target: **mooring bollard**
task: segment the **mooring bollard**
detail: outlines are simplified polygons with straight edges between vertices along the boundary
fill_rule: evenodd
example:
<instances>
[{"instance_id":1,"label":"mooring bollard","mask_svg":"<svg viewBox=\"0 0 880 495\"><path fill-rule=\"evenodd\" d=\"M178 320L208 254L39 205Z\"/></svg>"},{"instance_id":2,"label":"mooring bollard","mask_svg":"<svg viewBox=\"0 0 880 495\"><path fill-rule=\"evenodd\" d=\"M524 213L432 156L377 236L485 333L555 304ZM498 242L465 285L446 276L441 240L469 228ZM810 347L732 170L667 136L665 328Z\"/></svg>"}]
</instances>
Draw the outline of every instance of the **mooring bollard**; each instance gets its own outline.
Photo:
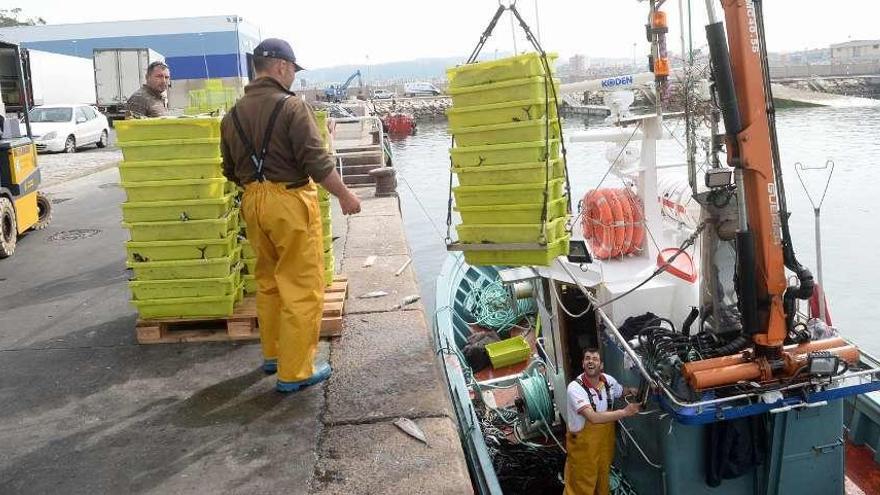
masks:
<instances>
[{"instance_id":1,"label":"mooring bollard","mask_svg":"<svg viewBox=\"0 0 880 495\"><path fill-rule=\"evenodd\" d=\"M371 170L368 173L376 180L376 187L375 196L380 197L393 196L397 196L396 189L397 185L396 174L396 170L391 167L382 167Z\"/></svg>"}]
</instances>

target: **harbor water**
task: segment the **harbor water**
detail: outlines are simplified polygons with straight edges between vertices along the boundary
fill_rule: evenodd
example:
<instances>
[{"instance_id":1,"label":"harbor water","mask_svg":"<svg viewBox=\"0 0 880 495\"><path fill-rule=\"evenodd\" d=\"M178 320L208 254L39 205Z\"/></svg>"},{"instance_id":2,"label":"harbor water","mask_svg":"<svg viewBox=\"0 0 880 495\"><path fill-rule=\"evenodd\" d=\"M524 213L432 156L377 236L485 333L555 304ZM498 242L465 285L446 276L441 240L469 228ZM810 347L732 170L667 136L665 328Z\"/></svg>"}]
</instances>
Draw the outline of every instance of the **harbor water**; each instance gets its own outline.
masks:
<instances>
[{"instance_id":1,"label":"harbor water","mask_svg":"<svg viewBox=\"0 0 880 495\"><path fill-rule=\"evenodd\" d=\"M822 210L822 240L823 280L834 325L844 337L851 339L871 354L880 354L880 334L873 309L880 301L880 163L880 108L826 108L782 109L776 116L794 247L801 263L815 271L814 213L794 171L797 162L809 167L823 166L830 158L836 165ZM406 230L426 308L433 315L434 282L446 256L445 242L449 173L448 149L451 143L446 122L420 122L418 134L392 143ZM584 192L598 185L608 169L605 143L569 143L567 147L574 211ZM684 155L681 120L669 120L664 124L678 138L661 142L658 147L658 164L682 163ZM601 119L566 119L564 131L571 133L605 125ZM811 171L806 178L815 199L821 196L825 176ZM620 180L610 174L601 185L620 188ZM574 226L576 237L580 237L580 227Z\"/></svg>"}]
</instances>

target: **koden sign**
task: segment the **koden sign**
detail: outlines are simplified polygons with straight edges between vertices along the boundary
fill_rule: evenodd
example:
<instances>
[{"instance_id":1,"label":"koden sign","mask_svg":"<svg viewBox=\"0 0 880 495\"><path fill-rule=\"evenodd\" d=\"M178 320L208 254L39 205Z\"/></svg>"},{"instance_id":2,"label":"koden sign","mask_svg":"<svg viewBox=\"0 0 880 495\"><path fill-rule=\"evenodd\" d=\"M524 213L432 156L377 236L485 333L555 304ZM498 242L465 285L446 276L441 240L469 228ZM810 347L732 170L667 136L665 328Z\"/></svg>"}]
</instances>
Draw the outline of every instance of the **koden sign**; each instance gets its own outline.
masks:
<instances>
[{"instance_id":1,"label":"koden sign","mask_svg":"<svg viewBox=\"0 0 880 495\"><path fill-rule=\"evenodd\" d=\"M601 81L601 88L610 88L633 85L634 79L632 75L628 75L626 76L622 76L605 79Z\"/></svg>"}]
</instances>

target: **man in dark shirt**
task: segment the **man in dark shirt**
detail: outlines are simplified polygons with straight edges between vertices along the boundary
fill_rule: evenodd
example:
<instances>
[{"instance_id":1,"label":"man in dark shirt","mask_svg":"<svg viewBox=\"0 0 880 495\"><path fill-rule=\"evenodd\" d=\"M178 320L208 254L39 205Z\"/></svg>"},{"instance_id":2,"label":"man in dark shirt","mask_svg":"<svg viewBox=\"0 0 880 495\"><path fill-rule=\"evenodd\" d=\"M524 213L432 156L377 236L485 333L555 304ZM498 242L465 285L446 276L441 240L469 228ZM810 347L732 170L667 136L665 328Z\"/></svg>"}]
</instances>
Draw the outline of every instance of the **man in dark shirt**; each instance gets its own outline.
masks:
<instances>
[{"instance_id":1,"label":"man in dark shirt","mask_svg":"<svg viewBox=\"0 0 880 495\"><path fill-rule=\"evenodd\" d=\"M282 392L293 392L327 379L331 371L328 363L315 365L314 360L318 344L323 306L323 237L316 182L337 197L344 214L360 212L360 201L343 183L334 166L334 160L325 149L311 108L299 97L289 90L300 67L289 44L280 39L266 39L255 48L253 58L256 77L245 89L245 94L223 120L221 126L221 146L224 175L245 189L242 201L242 209L247 226L247 236L256 253L257 307L265 371L278 373L276 388Z\"/></svg>"},{"instance_id":2,"label":"man in dark shirt","mask_svg":"<svg viewBox=\"0 0 880 495\"><path fill-rule=\"evenodd\" d=\"M147 117L160 117L168 114L167 100L165 94L170 82L170 71L167 65L161 61L155 61L148 66L145 84L129 97L127 104L127 109L129 116L140 118Z\"/></svg>"}]
</instances>

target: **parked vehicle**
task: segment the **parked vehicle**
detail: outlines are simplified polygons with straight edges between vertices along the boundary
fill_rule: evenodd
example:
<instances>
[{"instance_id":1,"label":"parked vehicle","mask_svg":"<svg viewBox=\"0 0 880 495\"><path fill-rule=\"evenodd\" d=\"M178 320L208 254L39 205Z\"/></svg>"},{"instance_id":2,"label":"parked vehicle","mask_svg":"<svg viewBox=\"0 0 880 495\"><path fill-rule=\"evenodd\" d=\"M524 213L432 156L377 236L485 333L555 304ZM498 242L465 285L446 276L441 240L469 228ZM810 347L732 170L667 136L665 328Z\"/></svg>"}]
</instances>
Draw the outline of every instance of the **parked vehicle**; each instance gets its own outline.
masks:
<instances>
[{"instance_id":1,"label":"parked vehicle","mask_svg":"<svg viewBox=\"0 0 880 495\"><path fill-rule=\"evenodd\" d=\"M375 99L390 99L394 97L395 93L391 91L384 89L377 89L372 91L372 97Z\"/></svg>"},{"instance_id":2,"label":"parked vehicle","mask_svg":"<svg viewBox=\"0 0 880 495\"><path fill-rule=\"evenodd\" d=\"M332 102L342 102L348 98L348 94L347 92L348 88L356 78L358 82L359 94L362 94L363 84L360 71L359 70L349 76L348 78L342 85L331 85L325 89L325 100Z\"/></svg>"},{"instance_id":3,"label":"parked vehicle","mask_svg":"<svg viewBox=\"0 0 880 495\"><path fill-rule=\"evenodd\" d=\"M38 162L31 135L31 127L28 118L29 98L21 98L22 93L16 93L16 100L21 107L21 113L25 117L21 127L14 118L0 119L0 259L12 256L16 249L18 237L28 231L45 229L52 220L52 203L39 189L41 178ZM2 66L2 82L17 81L14 89L30 87L26 78L26 66L22 63L24 50L15 44L0 41L0 60L12 63ZM5 95L6 85L0 85L0 101L6 101ZM0 116L4 106L0 105Z\"/></svg>"},{"instance_id":4,"label":"parked vehicle","mask_svg":"<svg viewBox=\"0 0 880 495\"><path fill-rule=\"evenodd\" d=\"M14 57L7 50L0 54L0 86L3 92L3 102L8 113L22 114L24 110L23 103L30 107L70 102L77 102L83 104L92 104L96 101L95 94L95 77L91 62L83 58L36 50L22 49L20 51L20 61L24 76L22 79L17 76L17 68ZM26 97L26 102L22 102L22 96ZM20 90L23 83L25 90Z\"/></svg>"},{"instance_id":5,"label":"parked vehicle","mask_svg":"<svg viewBox=\"0 0 880 495\"><path fill-rule=\"evenodd\" d=\"M165 56L146 48L129 48L125 49L95 49L93 55L95 90L97 107L112 118L125 118L125 106L129 96L144 84L146 71L150 63L159 60L165 61Z\"/></svg>"},{"instance_id":6,"label":"parked vehicle","mask_svg":"<svg viewBox=\"0 0 880 495\"><path fill-rule=\"evenodd\" d=\"M89 105L68 104L37 107L30 111L29 115L34 141L38 152L62 152L73 153L79 148L93 144L100 148L106 147L109 142L109 120L96 107Z\"/></svg>"},{"instance_id":7,"label":"parked vehicle","mask_svg":"<svg viewBox=\"0 0 880 495\"><path fill-rule=\"evenodd\" d=\"M410 97L417 96L436 96L442 93L437 87L430 83L426 82L415 82L406 84L404 88L404 96Z\"/></svg>"}]
</instances>

